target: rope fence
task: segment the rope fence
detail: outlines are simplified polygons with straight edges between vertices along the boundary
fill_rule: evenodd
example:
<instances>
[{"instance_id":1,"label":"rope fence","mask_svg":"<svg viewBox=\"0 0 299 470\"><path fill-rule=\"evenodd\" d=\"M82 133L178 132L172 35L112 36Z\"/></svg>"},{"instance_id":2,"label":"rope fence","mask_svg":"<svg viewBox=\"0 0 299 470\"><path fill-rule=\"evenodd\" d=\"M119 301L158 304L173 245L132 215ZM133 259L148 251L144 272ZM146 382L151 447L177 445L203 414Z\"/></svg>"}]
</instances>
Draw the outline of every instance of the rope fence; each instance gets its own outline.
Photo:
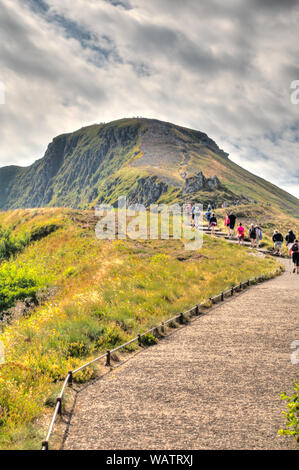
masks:
<instances>
[{"instance_id":1,"label":"rope fence","mask_svg":"<svg viewBox=\"0 0 299 470\"><path fill-rule=\"evenodd\" d=\"M199 310L202 308L206 308L210 302L210 307L218 302L223 302L226 297L232 297L236 291L238 292L252 285L269 279L262 276L261 277L253 278L230 288L220 293L213 297L211 297L205 301L192 307L187 311L180 313L156 326L138 335L129 341L111 350L109 350L105 353L89 362L72 371L69 371L64 381L60 392L56 400L55 408L46 439L42 442L42 446L41 450L49 450L49 441L58 415L62 416L62 405L63 397L66 387L72 385L74 375L100 360L106 358L106 366L111 366L111 355L120 350L137 341L140 347L142 344L142 338L147 335L159 331L159 327L164 334L165 330L165 327L170 323L178 322L182 324L187 320L186 315L197 316L204 314ZM282 270L278 269L272 273L271 278L279 274Z\"/></svg>"}]
</instances>

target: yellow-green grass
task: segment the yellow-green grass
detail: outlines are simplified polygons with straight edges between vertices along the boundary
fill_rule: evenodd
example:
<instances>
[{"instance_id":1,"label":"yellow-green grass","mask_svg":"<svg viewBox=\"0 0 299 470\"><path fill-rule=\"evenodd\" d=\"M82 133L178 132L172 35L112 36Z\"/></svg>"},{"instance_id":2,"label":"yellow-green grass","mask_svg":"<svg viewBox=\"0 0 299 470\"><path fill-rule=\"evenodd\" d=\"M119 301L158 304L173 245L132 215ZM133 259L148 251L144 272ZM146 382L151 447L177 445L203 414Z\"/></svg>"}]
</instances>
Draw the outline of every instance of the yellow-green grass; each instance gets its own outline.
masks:
<instances>
[{"instance_id":1,"label":"yellow-green grass","mask_svg":"<svg viewBox=\"0 0 299 470\"><path fill-rule=\"evenodd\" d=\"M108 349L123 343L152 326L240 282L256 276L270 277L277 268L277 264L273 258L261 258L249 254L249 250L209 237L204 237L204 244L200 252L186 252L181 241L172 240L140 241L100 241L95 238L93 228L90 228L90 213L60 209L39 209L0 213L0 224L9 224L17 230L30 230L54 220L61 227L56 231L26 247L23 252L6 262L17 269L24 265L30 267L42 281L42 288L55 287L56 294L24 317L15 320L5 328L0 337L5 346L6 362L0 368L0 448L39 448L41 433L41 417L48 412L47 400L67 372ZM83 382L93 376L94 371L90 369L76 378Z\"/></svg>"}]
</instances>

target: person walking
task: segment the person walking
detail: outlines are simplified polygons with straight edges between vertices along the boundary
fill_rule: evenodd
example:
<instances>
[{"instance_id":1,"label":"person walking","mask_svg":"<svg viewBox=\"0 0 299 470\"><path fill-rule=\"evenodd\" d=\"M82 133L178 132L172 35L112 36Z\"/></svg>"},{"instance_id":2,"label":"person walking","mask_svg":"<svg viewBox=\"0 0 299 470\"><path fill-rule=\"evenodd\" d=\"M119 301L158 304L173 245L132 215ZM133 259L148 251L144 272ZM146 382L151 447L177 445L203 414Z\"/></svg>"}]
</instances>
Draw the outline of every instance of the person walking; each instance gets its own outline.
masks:
<instances>
[{"instance_id":1,"label":"person walking","mask_svg":"<svg viewBox=\"0 0 299 470\"><path fill-rule=\"evenodd\" d=\"M280 256L282 255L282 251L283 237L281 233L277 230L275 230L273 234L272 241L273 239L274 245L274 254L280 255Z\"/></svg>"},{"instance_id":2,"label":"person walking","mask_svg":"<svg viewBox=\"0 0 299 470\"><path fill-rule=\"evenodd\" d=\"M212 233L212 235L215 235L215 229L217 225L217 219L214 213L213 213L211 218L210 221L210 225Z\"/></svg>"},{"instance_id":3,"label":"person walking","mask_svg":"<svg viewBox=\"0 0 299 470\"><path fill-rule=\"evenodd\" d=\"M197 204L195 207L194 216L195 214L194 220L194 222L195 228L199 229L197 228L199 228L201 212L200 208Z\"/></svg>"},{"instance_id":4,"label":"person walking","mask_svg":"<svg viewBox=\"0 0 299 470\"><path fill-rule=\"evenodd\" d=\"M299 273L299 248L298 241L296 238L291 248L292 254L292 260L294 265L293 272L293 273L297 272L298 275Z\"/></svg>"},{"instance_id":5,"label":"person walking","mask_svg":"<svg viewBox=\"0 0 299 470\"><path fill-rule=\"evenodd\" d=\"M237 228L238 236L238 241L239 245L243 245L245 238L245 231L244 227L241 222Z\"/></svg>"},{"instance_id":6,"label":"person walking","mask_svg":"<svg viewBox=\"0 0 299 470\"><path fill-rule=\"evenodd\" d=\"M249 231L249 236L251 243L251 247L252 249L255 245L257 236L256 231L256 226L255 228L254 224L251 224Z\"/></svg>"},{"instance_id":7,"label":"person walking","mask_svg":"<svg viewBox=\"0 0 299 470\"><path fill-rule=\"evenodd\" d=\"M259 247L259 245L262 239L263 239L263 235L262 230L260 226L257 226L256 229L256 246Z\"/></svg>"},{"instance_id":8,"label":"person walking","mask_svg":"<svg viewBox=\"0 0 299 470\"><path fill-rule=\"evenodd\" d=\"M206 218L206 219L208 223L209 226L210 224L210 222L212 214L210 209L209 208L205 214Z\"/></svg>"},{"instance_id":9,"label":"person walking","mask_svg":"<svg viewBox=\"0 0 299 470\"><path fill-rule=\"evenodd\" d=\"M291 250L292 246L296 239L296 236L292 230L289 230L285 238L286 242L287 242L288 252L291 253Z\"/></svg>"},{"instance_id":10,"label":"person walking","mask_svg":"<svg viewBox=\"0 0 299 470\"><path fill-rule=\"evenodd\" d=\"M236 220L236 216L232 213L230 214L229 215L229 221L230 235L232 239L234 236L234 231Z\"/></svg>"},{"instance_id":11,"label":"person walking","mask_svg":"<svg viewBox=\"0 0 299 470\"><path fill-rule=\"evenodd\" d=\"M229 216L227 213L225 216L225 220L224 224L227 229L228 233L228 237L230 234L230 221Z\"/></svg>"},{"instance_id":12,"label":"person walking","mask_svg":"<svg viewBox=\"0 0 299 470\"><path fill-rule=\"evenodd\" d=\"M191 226L194 227L195 225L195 208L196 210L195 204L193 204L191 210Z\"/></svg>"}]
</instances>

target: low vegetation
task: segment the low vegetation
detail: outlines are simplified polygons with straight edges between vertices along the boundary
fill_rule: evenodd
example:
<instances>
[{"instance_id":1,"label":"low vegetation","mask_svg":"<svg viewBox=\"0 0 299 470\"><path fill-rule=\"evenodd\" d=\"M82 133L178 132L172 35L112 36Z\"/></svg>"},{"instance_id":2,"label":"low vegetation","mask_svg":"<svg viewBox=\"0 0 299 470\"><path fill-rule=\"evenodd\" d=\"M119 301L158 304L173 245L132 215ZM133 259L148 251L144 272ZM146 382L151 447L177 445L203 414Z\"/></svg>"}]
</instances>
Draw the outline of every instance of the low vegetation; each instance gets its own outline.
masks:
<instances>
[{"instance_id":1,"label":"low vegetation","mask_svg":"<svg viewBox=\"0 0 299 470\"><path fill-rule=\"evenodd\" d=\"M281 395L282 400L286 401L287 405L287 410L284 414L286 418L286 425L285 429L280 430L279 433L281 435L288 435L294 437L299 444L299 383L295 383L292 396L284 394Z\"/></svg>"},{"instance_id":2,"label":"low vegetation","mask_svg":"<svg viewBox=\"0 0 299 470\"><path fill-rule=\"evenodd\" d=\"M29 210L0 213L0 222L3 227L10 227L9 240L21 240L25 233L27 242L17 251L12 250L0 266L0 310L10 321L5 325L0 338L5 347L5 364L0 366L0 447L5 448L37 448L40 444L40 417L49 410L53 390L65 376L68 370L73 369L106 350L114 347L181 311L218 293L222 290L256 276L270 277L278 267L274 259L249 255L249 250L207 236L201 251L186 253L181 242L176 240L130 241L100 241L94 237L94 221L91 213L61 209ZM33 299L35 307L23 315L15 316L16 304L26 298ZM83 382L93 376L95 371L91 368L76 376L76 380ZM54 295L39 303L39 293L53 288ZM153 342L155 338L146 337L147 344ZM29 236L38 232L40 236Z\"/></svg>"}]
</instances>

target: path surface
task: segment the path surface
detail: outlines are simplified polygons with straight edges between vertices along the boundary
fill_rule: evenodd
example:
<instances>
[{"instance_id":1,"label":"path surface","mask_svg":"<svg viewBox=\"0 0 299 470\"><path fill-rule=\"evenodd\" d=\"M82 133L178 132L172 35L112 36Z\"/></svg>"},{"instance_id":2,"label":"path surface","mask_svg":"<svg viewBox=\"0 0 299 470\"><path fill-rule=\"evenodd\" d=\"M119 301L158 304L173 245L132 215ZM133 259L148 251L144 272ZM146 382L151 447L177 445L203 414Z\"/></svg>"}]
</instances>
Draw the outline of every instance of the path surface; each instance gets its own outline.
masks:
<instances>
[{"instance_id":1,"label":"path surface","mask_svg":"<svg viewBox=\"0 0 299 470\"><path fill-rule=\"evenodd\" d=\"M285 390L290 391L299 368L290 362L290 343L299 337L299 276L290 273L288 264L288 272L279 277L245 291L237 297L217 306L188 326L177 331L154 346L147 349L88 387L78 395L75 408L64 445L65 449L291 449L297 446L289 437L277 437L277 431L285 423L281 412L285 406L280 399L280 393Z\"/></svg>"}]
</instances>

